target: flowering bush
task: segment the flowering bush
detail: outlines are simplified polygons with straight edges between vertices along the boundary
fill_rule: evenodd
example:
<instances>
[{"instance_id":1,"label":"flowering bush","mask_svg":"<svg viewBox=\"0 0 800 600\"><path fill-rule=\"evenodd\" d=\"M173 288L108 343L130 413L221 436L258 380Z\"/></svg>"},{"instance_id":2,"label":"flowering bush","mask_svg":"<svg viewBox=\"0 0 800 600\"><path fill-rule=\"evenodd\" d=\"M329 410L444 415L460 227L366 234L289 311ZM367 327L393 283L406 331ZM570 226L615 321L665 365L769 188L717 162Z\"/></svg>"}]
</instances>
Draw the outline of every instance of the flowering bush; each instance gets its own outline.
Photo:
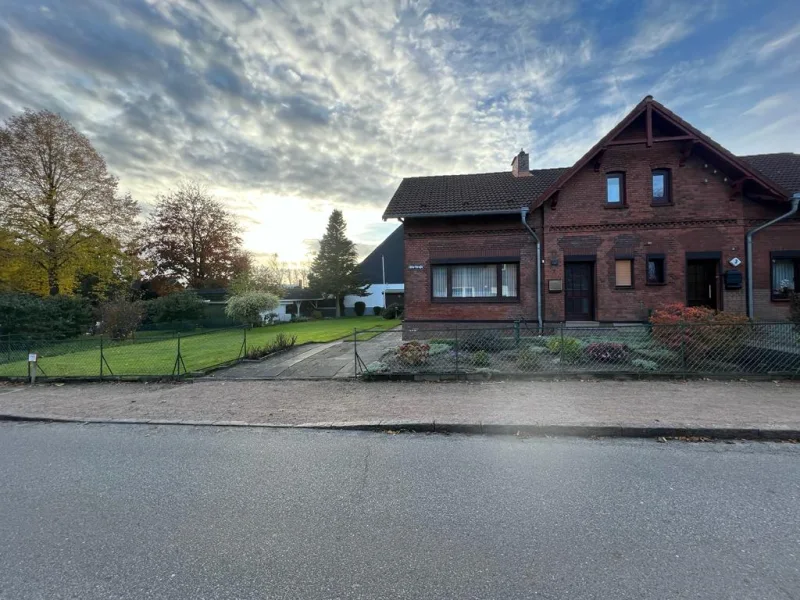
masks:
<instances>
[{"instance_id":1,"label":"flowering bush","mask_svg":"<svg viewBox=\"0 0 800 600\"><path fill-rule=\"evenodd\" d=\"M599 362L614 363L623 362L627 360L630 351L626 345L621 343L601 342L596 342L588 345L585 350L586 355L593 360Z\"/></svg>"},{"instance_id":2,"label":"flowering bush","mask_svg":"<svg viewBox=\"0 0 800 600\"><path fill-rule=\"evenodd\" d=\"M426 363L428 358L430 347L428 344L417 341L410 341L403 344L397 348L395 355L398 361L405 365L420 365Z\"/></svg>"},{"instance_id":3,"label":"flowering bush","mask_svg":"<svg viewBox=\"0 0 800 600\"><path fill-rule=\"evenodd\" d=\"M650 319L654 339L662 345L673 350L681 350L688 361L707 359L726 360L736 355L743 345L750 330L747 316L715 311L705 307L687 307L679 303L665 305L654 311Z\"/></svg>"}]
</instances>

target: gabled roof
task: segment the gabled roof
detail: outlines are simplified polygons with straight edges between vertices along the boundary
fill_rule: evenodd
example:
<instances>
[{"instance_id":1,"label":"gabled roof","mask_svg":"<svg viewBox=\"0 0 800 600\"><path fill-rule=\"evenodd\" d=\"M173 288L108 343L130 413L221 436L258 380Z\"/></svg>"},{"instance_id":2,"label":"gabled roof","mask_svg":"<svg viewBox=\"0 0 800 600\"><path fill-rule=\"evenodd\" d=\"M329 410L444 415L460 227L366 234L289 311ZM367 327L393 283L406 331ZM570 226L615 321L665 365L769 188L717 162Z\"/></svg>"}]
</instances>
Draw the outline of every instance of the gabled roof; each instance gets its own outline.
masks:
<instances>
[{"instance_id":1,"label":"gabled roof","mask_svg":"<svg viewBox=\"0 0 800 600\"><path fill-rule=\"evenodd\" d=\"M382 284L385 266L385 282L390 283L402 283L404 279L403 265L404 261L404 227L400 225L360 263L361 276L370 284Z\"/></svg>"},{"instance_id":2,"label":"gabled roof","mask_svg":"<svg viewBox=\"0 0 800 600\"><path fill-rule=\"evenodd\" d=\"M786 190L791 194L800 193L800 154L790 153L775 153L768 154L741 156L739 158Z\"/></svg>"},{"instance_id":3,"label":"gabled roof","mask_svg":"<svg viewBox=\"0 0 800 600\"><path fill-rule=\"evenodd\" d=\"M537 207L550 197L638 118L647 113L656 114L670 127L686 134L674 137L704 148L704 152L725 163L736 173L736 177L754 182L758 187L777 197L788 198L792 193L800 192L800 155L792 153L763 154L738 157L659 103L647 96L616 126L571 167L531 170L531 177L516 177L508 172L404 178L384 212L383 218L506 214L517 213L523 207Z\"/></svg>"},{"instance_id":4,"label":"gabled roof","mask_svg":"<svg viewBox=\"0 0 800 600\"><path fill-rule=\"evenodd\" d=\"M687 137L693 142L702 144L719 158L727 162L741 174L743 178L754 180L762 186L769 192L779 197L788 197L789 193L778 184L729 151L675 114L648 95L624 118L569 169L560 176L535 202L534 207L540 205L548 199L604 149L639 117L645 113L649 119L652 113L656 113L669 123L687 133Z\"/></svg>"},{"instance_id":5,"label":"gabled roof","mask_svg":"<svg viewBox=\"0 0 800 600\"><path fill-rule=\"evenodd\" d=\"M509 172L404 178L384 213L383 218L469 214L497 214L519 212L520 208L529 206L532 200L538 197L566 168L531 170L531 177L516 177Z\"/></svg>"},{"instance_id":6,"label":"gabled roof","mask_svg":"<svg viewBox=\"0 0 800 600\"><path fill-rule=\"evenodd\" d=\"M285 288L281 296L281 300L287 301L298 300L296 301L307 300L321 300L325 298L319 293L309 288L303 288L295 286Z\"/></svg>"}]
</instances>

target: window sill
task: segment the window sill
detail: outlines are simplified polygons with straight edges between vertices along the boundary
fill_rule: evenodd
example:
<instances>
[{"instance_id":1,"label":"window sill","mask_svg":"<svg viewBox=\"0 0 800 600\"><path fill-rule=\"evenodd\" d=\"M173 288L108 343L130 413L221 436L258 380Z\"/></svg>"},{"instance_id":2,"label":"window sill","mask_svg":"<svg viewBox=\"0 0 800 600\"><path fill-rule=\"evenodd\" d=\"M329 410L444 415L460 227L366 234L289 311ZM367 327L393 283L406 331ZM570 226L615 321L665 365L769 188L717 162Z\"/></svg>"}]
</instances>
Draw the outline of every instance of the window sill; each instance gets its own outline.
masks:
<instances>
[{"instance_id":1,"label":"window sill","mask_svg":"<svg viewBox=\"0 0 800 600\"><path fill-rule=\"evenodd\" d=\"M651 207L665 207L674 206L674 203L672 202L661 203L651 202Z\"/></svg>"},{"instance_id":2,"label":"window sill","mask_svg":"<svg viewBox=\"0 0 800 600\"><path fill-rule=\"evenodd\" d=\"M615 203L611 204L607 203L604 206L605 209L625 209L630 208L625 204L619 204Z\"/></svg>"},{"instance_id":3,"label":"window sill","mask_svg":"<svg viewBox=\"0 0 800 600\"><path fill-rule=\"evenodd\" d=\"M615 286L615 291L633 291L636 289L632 286Z\"/></svg>"},{"instance_id":4,"label":"window sill","mask_svg":"<svg viewBox=\"0 0 800 600\"><path fill-rule=\"evenodd\" d=\"M665 282L659 283L655 283L647 282L646 285L648 286L652 286L656 287L661 286L665 286L668 284Z\"/></svg>"},{"instance_id":5,"label":"window sill","mask_svg":"<svg viewBox=\"0 0 800 600\"><path fill-rule=\"evenodd\" d=\"M469 297L467 298L431 298L431 303L462 304L474 304L479 303L483 304L488 303L519 303L520 301L519 297L477 297L473 298Z\"/></svg>"},{"instance_id":6,"label":"window sill","mask_svg":"<svg viewBox=\"0 0 800 600\"><path fill-rule=\"evenodd\" d=\"M786 303L790 302L790 298L771 297L771 301L774 302L782 303Z\"/></svg>"}]
</instances>

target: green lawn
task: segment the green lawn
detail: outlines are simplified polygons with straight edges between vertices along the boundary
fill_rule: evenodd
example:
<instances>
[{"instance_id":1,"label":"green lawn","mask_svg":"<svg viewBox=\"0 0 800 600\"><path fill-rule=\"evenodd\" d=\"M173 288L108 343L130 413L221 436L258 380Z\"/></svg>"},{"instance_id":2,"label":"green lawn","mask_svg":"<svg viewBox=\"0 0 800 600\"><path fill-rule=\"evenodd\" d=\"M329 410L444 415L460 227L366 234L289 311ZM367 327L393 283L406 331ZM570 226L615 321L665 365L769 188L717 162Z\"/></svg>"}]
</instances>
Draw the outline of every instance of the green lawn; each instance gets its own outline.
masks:
<instances>
[{"instance_id":1,"label":"green lawn","mask_svg":"<svg viewBox=\"0 0 800 600\"><path fill-rule=\"evenodd\" d=\"M179 341L177 337L170 335L161 338L149 336L142 339L113 342L103 341L103 374L118 376L155 376L173 374ZM297 335L297 345L313 342L326 342L351 337L354 329L386 330L398 325L399 321L373 316L366 316L283 324L246 330L246 347L259 346L272 340L278 334ZM96 377L100 375L101 364L100 341L97 337L64 341L41 348L33 347L29 350L40 353L39 364L44 375L51 377ZM229 361L233 361L241 356L245 334L243 329L231 329L207 333L180 336L181 354L186 371L201 371ZM4 349L0 346L0 377L22 377L27 375L27 363L23 357L29 348L9 350L8 355L13 359L2 364L5 358ZM359 333L358 340L370 339L380 331Z\"/></svg>"}]
</instances>

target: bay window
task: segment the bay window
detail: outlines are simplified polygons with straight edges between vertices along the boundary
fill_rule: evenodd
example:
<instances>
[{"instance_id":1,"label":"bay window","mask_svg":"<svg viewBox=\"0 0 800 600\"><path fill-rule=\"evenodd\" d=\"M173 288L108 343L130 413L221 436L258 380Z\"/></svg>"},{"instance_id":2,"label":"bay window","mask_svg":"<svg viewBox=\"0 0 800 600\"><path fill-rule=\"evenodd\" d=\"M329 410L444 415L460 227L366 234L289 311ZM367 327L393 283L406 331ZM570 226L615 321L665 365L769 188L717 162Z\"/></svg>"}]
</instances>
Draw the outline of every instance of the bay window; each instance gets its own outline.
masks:
<instances>
[{"instance_id":1,"label":"bay window","mask_svg":"<svg viewBox=\"0 0 800 600\"><path fill-rule=\"evenodd\" d=\"M519 263L501 263L463 264L432 264L432 291L431 296L434 301L513 301L519 297L518 281L519 275Z\"/></svg>"}]
</instances>

